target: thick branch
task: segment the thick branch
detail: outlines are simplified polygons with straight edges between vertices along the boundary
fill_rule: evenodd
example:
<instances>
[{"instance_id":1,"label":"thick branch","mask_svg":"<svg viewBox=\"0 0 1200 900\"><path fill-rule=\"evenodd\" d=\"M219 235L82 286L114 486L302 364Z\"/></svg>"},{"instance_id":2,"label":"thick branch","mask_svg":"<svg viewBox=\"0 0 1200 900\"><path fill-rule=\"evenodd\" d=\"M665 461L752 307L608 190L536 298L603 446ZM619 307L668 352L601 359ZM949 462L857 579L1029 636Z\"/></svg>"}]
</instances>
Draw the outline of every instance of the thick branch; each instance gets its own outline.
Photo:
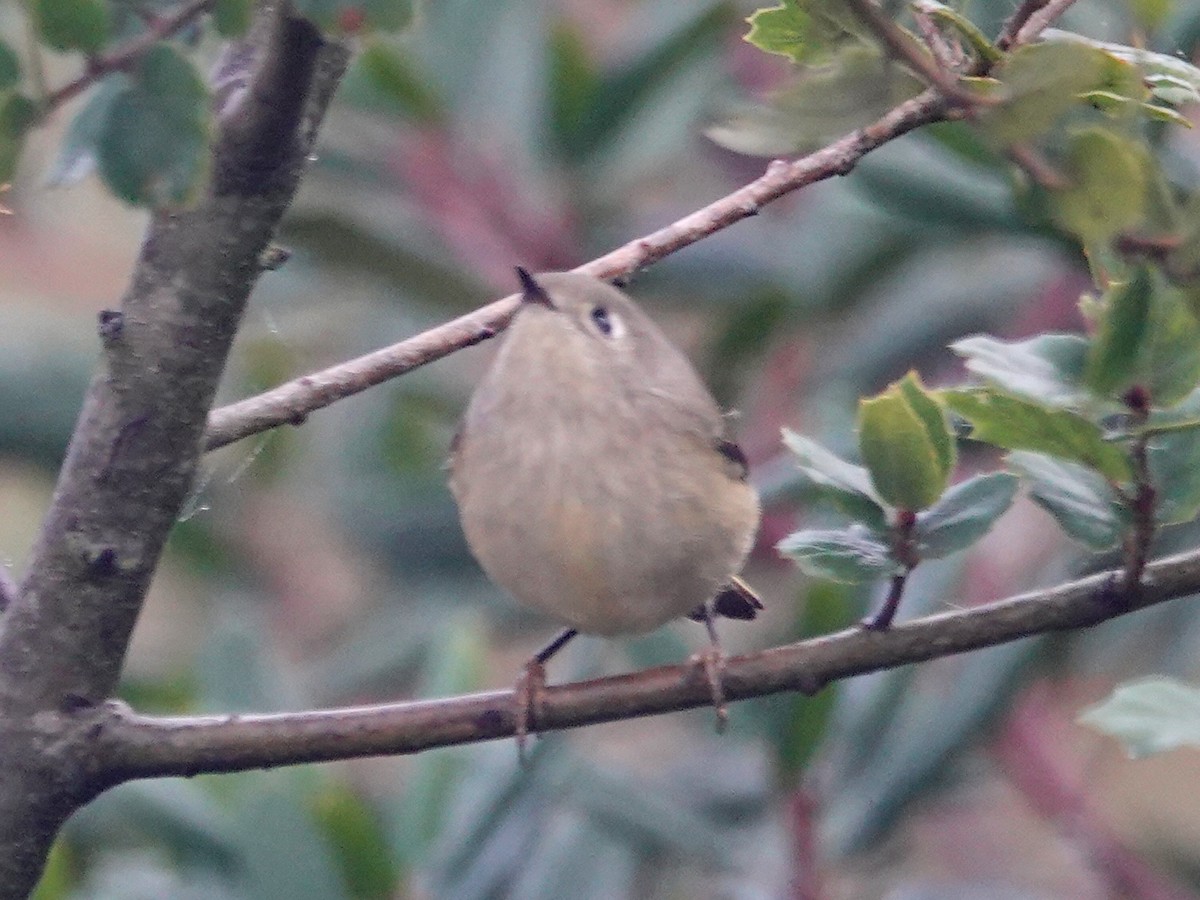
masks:
<instances>
[{"instance_id":1,"label":"thick branch","mask_svg":"<svg viewBox=\"0 0 1200 900\"><path fill-rule=\"evenodd\" d=\"M323 43L310 23L287 15L287 4L261 8L276 26L255 29L249 81L263 96L295 96L289 128L270 123L281 145L257 179L214 179L206 196L187 212L157 212L151 220L131 283L118 310L102 314L102 358L89 389L23 584L0 620L0 741L7 762L0 770L0 898L24 897L35 883L51 839L64 818L97 791L94 764L79 734L46 737L47 715L100 703L114 691L132 630L167 536L189 491L209 408L248 295L259 275L259 254L269 242L307 164L308 140L324 111L348 58L343 48ZM251 163L225 132L218 130L213 151L217 160ZM307 67L294 58L286 65L268 64L281 53L308 54ZM306 71L313 77L282 83L281 74Z\"/></svg>"},{"instance_id":2,"label":"thick branch","mask_svg":"<svg viewBox=\"0 0 1200 900\"><path fill-rule=\"evenodd\" d=\"M678 221L579 267L580 270L605 279L628 275L737 222L758 213L763 206L802 187L838 175L848 174L866 153L916 128L957 115L935 91L928 91L892 109L878 121L796 161L773 161L763 176ZM204 440L205 448L211 450L283 424L300 424L309 413L496 335L506 327L519 301L514 294L397 344L286 383L257 396L222 407L212 412Z\"/></svg>"},{"instance_id":3,"label":"thick branch","mask_svg":"<svg viewBox=\"0 0 1200 900\"><path fill-rule=\"evenodd\" d=\"M175 718L146 717L115 707L85 713L97 736L92 754L110 783L134 778L232 771L374 755L412 753L432 748L507 737L514 733L513 694L503 691L447 699L286 714ZM1142 608L1200 591L1200 550L1148 565L1140 594L1129 596L1117 592L1118 576L1107 573L967 610L949 612L894 626L885 632L854 629L728 660L722 676L726 695L731 701L786 691L814 693L833 681L1052 632L1087 627ZM564 729L703 706L712 700L701 666L677 665L546 689L537 714L540 731Z\"/></svg>"}]
</instances>

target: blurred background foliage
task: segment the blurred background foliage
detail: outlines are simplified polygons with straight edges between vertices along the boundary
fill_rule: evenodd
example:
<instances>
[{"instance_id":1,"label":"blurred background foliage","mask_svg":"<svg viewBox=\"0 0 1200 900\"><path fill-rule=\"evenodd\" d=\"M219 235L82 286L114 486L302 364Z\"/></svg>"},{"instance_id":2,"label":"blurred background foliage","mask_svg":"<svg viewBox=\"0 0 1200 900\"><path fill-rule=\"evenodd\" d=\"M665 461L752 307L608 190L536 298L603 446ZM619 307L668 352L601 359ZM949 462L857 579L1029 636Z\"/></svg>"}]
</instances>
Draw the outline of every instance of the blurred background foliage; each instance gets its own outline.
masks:
<instances>
[{"instance_id":1,"label":"blurred background foliage","mask_svg":"<svg viewBox=\"0 0 1200 900\"><path fill-rule=\"evenodd\" d=\"M39 898L717 897L1134 897L1133 883L1183 892L1200 888L1200 818L1190 793L1200 762L1182 751L1130 765L1112 742L1072 724L1077 711L1127 675L1151 670L1195 678L1200 619L1179 601L1087 632L1029 641L842 683L811 699L787 695L736 705L729 734L716 738L706 711L545 736L524 769L508 743L274 772L129 784L103 796L69 822L38 894ZM708 203L761 173L762 162L722 149L704 136L790 77L789 65L742 42L751 3L710 0L436 0L399 36L365 36L281 239L295 256L257 288L223 390L229 400L407 336L513 289L512 267L569 268ZM483 345L313 415L303 428L278 430L211 455L174 535L137 633L122 692L140 710L167 712L270 710L439 695L506 686L554 626L516 609L486 581L465 550L441 467L456 420L493 347ZM1009 338L1084 327L1075 304L1089 279L1077 246L1019 201L1010 169L958 124L932 127L870 154L849 177L811 187L639 274L629 289L687 348L737 422L768 510L748 576L770 606L761 621L724 627L731 650L763 648L850 625L879 599L869 591L802 580L771 548L799 522L821 522L779 441L784 424L852 457L854 401L914 366L931 385L956 383L964 374L945 344L980 330ZM94 313L119 301L145 219L88 179L65 187L55 160L84 97L30 134L0 225L0 349L0 547L19 573L97 354ZM1021 500L974 551L923 566L908 588L902 618L997 598L1096 567L1031 503ZM1192 56L1200 31L1200 7L1179 1L1084 0L1062 27ZM579 640L554 661L553 681L682 659L703 637L683 623L633 641ZM1163 134L1155 152L1180 183L1195 183L1200 144L1179 128ZM868 102L826 110L816 141L858 124ZM967 12L990 35L1012 9L1006 0L977 0ZM211 62L218 39L195 28L180 37L186 54ZM13 4L0 8L0 37L19 49L25 20ZM52 84L78 74L78 56L50 54L42 61ZM1162 540L1161 551L1196 545L1195 529L1179 528ZM965 469L988 469L996 459L966 447Z\"/></svg>"}]
</instances>

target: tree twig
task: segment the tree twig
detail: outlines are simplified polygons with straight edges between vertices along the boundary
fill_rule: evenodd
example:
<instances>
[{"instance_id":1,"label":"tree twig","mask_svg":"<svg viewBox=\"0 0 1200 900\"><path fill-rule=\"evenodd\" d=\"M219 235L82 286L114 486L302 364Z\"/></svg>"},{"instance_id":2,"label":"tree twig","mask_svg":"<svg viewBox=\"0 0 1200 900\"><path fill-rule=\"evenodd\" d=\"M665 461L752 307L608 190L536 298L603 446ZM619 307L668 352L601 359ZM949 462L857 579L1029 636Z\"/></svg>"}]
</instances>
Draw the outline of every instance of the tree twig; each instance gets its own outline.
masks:
<instances>
[{"instance_id":1,"label":"tree twig","mask_svg":"<svg viewBox=\"0 0 1200 900\"><path fill-rule=\"evenodd\" d=\"M104 785L135 778L232 771L387 754L402 754L511 736L515 726L513 694L509 690L436 700L282 714L154 718L115 705L64 714L60 728L89 728L95 737L90 750ZM1148 564L1140 591L1121 604L1111 603L1112 573L1101 574L974 608L943 613L893 626L884 632L853 629L726 660L722 681L730 701L789 691L814 694L833 681L1052 632L1082 628L1200 590L1200 550ZM684 664L546 688L539 714L539 729L549 731L708 706L711 694L699 666Z\"/></svg>"}]
</instances>

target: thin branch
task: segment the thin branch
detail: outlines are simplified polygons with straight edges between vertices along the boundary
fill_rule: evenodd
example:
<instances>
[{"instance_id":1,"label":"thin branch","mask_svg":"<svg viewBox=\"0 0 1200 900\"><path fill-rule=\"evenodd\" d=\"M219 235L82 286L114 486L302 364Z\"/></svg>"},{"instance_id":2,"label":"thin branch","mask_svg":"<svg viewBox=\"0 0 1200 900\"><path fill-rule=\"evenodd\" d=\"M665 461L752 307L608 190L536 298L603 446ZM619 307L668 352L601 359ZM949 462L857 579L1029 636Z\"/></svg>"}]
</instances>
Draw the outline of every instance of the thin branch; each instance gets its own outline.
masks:
<instances>
[{"instance_id":1,"label":"thin branch","mask_svg":"<svg viewBox=\"0 0 1200 900\"><path fill-rule=\"evenodd\" d=\"M1015 48L1033 42L1047 27L1058 19L1077 0L1050 0L1034 9L1025 23L1021 25L1011 46Z\"/></svg>"},{"instance_id":2,"label":"thin branch","mask_svg":"<svg viewBox=\"0 0 1200 900\"><path fill-rule=\"evenodd\" d=\"M147 29L110 53L88 59L85 72L70 82L50 93L45 99L45 110L53 110L109 74L127 69L137 62L153 45L174 35L212 7L216 0L190 0L171 13L156 19L148 25Z\"/></svg>"},{"instance_id":3,"label":"thin branch","mask_svg":"<svg viewBox=\"0 0 1200 900\"><path fill-rule=\"evenodd\" d=\"M152 717L114 706L63 714L59 728L89 728L97 775L106 785L136 778L233 771L388 754L403 754L512 736L515 725L513 692L499 691L445 699L296 713L202 717ZM833 681L1049 633L1082 628L1200 590L1200 550L1154 562L1146 568L1140 593L1114 599L1112 589L1117 573L1106 573L970 609L948 612L897 625L884 632L853 629L727 660L722 681L730 701L789 691L813 694ZM539 711L540 730L551 731L707 706L712 700L702 667L692 663L546 688Z\"/></svg>"},{"instance_id":4,"label":"thin branch","mask_svg":"<svg viewBox=\"0 0 1200 900\"><path fill-rule=\"evenodd\" d=\"M866 153L919 127L959 116L936 91L928 91L894 108L876 122L795 161L774 160L760 178L668 226L629 243L578 268L601 279L626 276L735 223L758 213L763 206L804 186L835 176L848 174ZM506 327L517 306L519 298L514 294L404 341L286 383L264 393L212 411L203 443L209 451L282 424L301 424L309 413L496 335Z\"/></svg>"},{"instance_id":5,"label":"thin branch","mask_svg":"<svg viewBox=\"0 0 1200 900\"><path fill-rule=\"evenodd\" d=\"M1023 0L1018 7L1003 25L995 43L1000 50L1005 51L1012 49L1017 42L1017 37L1033 15L1047 5L1048 0Z\"/></svg>"},{"instance_id":6,"label":"thin branch","mask_svg":"<svg viewBox=\"0 0 1200 900\"><path fill-rule=\"evenodd\" d=\"M968 108L987 101L984 97L975 94L961 87L955 80L955 73L945 70L938 65L936 59L929 56L871 0L846 0L846 4L859 19L866 25L894 59L905 63L914 70L930 85L947 98Z\"/></svg>"}]
</instances>

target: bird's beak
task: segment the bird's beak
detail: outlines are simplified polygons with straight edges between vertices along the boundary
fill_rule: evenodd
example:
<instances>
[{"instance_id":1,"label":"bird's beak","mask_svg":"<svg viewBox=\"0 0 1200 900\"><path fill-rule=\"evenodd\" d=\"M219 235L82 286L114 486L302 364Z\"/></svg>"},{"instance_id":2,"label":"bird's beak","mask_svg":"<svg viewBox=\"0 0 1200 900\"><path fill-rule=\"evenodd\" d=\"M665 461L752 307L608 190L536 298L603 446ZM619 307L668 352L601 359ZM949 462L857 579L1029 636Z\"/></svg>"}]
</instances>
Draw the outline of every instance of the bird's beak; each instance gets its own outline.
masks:
<instances>
[{"instance_id":1,"label":"bird's beak","mask_svg":"<svg viewBox=\"0 0 1200 900\"><path fill-rule=\"evenodd\" d=\"M518 265L516 270L522 289L522 302L532 304L540 305L552 310L556 308L550 297L529 271Z\"/></svg>"}]
</instances>

